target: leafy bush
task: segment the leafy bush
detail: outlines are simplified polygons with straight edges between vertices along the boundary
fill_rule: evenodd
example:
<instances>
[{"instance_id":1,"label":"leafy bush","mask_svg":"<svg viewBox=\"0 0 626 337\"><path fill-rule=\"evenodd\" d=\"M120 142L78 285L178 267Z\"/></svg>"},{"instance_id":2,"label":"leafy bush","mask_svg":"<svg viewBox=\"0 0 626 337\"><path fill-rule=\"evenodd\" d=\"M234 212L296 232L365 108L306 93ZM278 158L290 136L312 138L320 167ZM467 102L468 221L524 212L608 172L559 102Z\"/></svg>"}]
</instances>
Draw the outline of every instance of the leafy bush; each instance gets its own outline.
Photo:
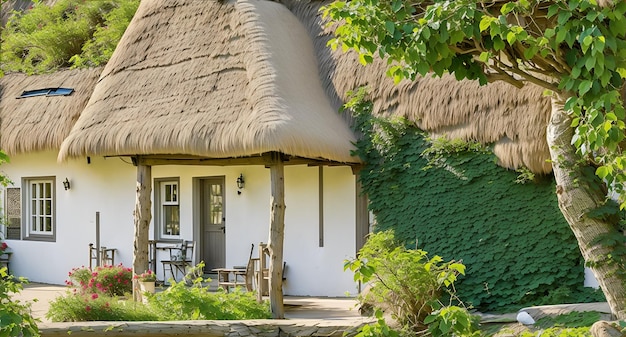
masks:
<instances>
[{"instance_id":1,"label":"leafy bush","mask_svg":"<svg viewBox=\"0 0 626 337\"><path fill-rule=\"evenodd\" d=\"M102 321L152 321L159 320L159 317L139 302L135 302L131 300L124 300L119 298L106 295L67 292L65 296L60 296L51 301L49 310L46 314L47 318L54 322Z\"/></svg>"},{"instance_id":2,"label":"leafy bush","mask_svg":"<svg viewBox=\"0 0 626 337\"><path fill-rule=\"evenodd\" d=\"M1 35L3 48L0 54L0 69L4 71L18 71L28 73L41 73L51 71L61 67L76 66L94 66L106 63L110 57L132 17L140 0L99 0L95 1L73 0L59 0L51 7L42 2L38 2L29 10L23 13L15 12L11 17Z\"/></svg>"},{"instance_id":3,"label":"leafy bush","mask_svg":"<svg viewBox=\"0 0 626 337\"><path fill-rule=\"evenodd\" d=\"M268 302L258 303L253 292L244 292L237 288L233 292L226 293L221 289L216 292L210 292L208 287L202 285L203 279L199 277L192 280L192 286L186 286L185 282L177 282L173 281L170 287L164 291L153 294L148 294L148 306L164 320L230 320L253 319L272 318Z\"/></svg>"},{"instance_id":4,"label":"leafy bush","mask_svg":"<svg viewBox=\"0 0 626 337\"><path fill-rule=\"evenodd\" d=\"M74 291L82 295L99 294L105 294L109 296L121 296L132 292L132 269L120 264L116 266L100 266L92 271L88 268L84 267L72 269L69 275L70 280L66 281L66 284L74 289Z\"/></svg>"},{"instance_id":5,"label":"leafy bush","mask_svg":"<svg viewBox=\"0 0 626 337\"><path fill-rule=\"evenodd\" d=\"M11 275L7 275L7 267L1 267L0 272L0 336L21 336L26 337L39 336L39 331L35 319L31 316L29 303L23 303L18 300L13 300L10 295L19 293L23 288L22 283L28 282L22 278L17 280Z\"/></svg>"},{"instance_id":6,"label":"leafy bush","mask_svg":"<svg viewBox=\"0 0 626 337\"><path fill-rule=\"evenodd\" d=\"M479 325L480 317L471 315L465 308L463 308L456 306L447 306L435 311L425 319L425 323L428 324L428 329L433 337L450 336L462 336L466 337L481 336L481 332L479 330Z\"/></svg>"},{"instance_id":7,"label":"leafy bush","mask_svg":"<svg viewBox=\"0 0 626 337\"><path fill-rule=\"evenodd\" d=\"M153 294L145 293L147 300L146 304L113 296L108 292L104 292L98 287L89 286L93 278L87 279L89 275L84 268L76 268L70 274L76 282L86 284L83 290L68 291L64 296L58 297L50 303L50 308L46 316L54 322L85 321L153 321L219 319L226 320L259 319L271 317L268 302L258 303L253 292L243 292L237 289L233 292L225 293L221 289L217 292L210 292L208 287L203 286L203 282L208 281L200 277L193 278L196 270L202 269L202 265L198 265L188 275L183 283L170 280L171 286L166 290ZM114 274L107 271L122 268L125 275L128 269L119 266L105 268L105 275ZM101 271L98 275L104 277ZM185 286L188 282L192 286Z\"/></svg>"},{"instance_id":8,"label":"leafy bush","mask_svg":"<svg viewBox=\"0 0 626 337\"><path fill-rule=\"evenodd\" d=\"M463 332L474 331L474 321L466 310L458 307L447 307L440 301L444 295L454 297L453 285L458 275L464 273L465 265L454 261L446 262L438 256L429 259L426 252L418 249L407 249L402 243L397 241L392 230L371 234L356 259L346 261L344 267L354 272L354 279L370 286L369 291L362 293L358 300L364 305L371 304L378 310L387 311L402 327L404 331L421 332L428 329L428 323L433 326L430 331L433 335L440 336Z\"/></svg>"},{"instance_id":9,"label":"leafy bush","mask_svg":"<svg viewBox=\"0 0 626 337\"><path fill-rule=\"evenodd\" d=\"M388 326L383 316L382 311L376 309L375 315L377 322L365 325L359 328L358 332L354 337L399 337L400 335L397 331Z\"/></svg>"}]
</instances>

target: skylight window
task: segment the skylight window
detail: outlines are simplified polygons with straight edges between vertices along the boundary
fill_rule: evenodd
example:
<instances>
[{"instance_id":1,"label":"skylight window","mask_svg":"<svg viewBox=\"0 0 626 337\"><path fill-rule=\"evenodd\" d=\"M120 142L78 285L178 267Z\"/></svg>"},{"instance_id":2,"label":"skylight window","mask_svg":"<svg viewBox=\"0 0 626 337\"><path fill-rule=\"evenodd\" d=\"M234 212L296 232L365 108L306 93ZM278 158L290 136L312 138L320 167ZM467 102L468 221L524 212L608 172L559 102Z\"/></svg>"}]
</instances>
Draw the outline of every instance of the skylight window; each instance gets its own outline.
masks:
<instances>
[{"instance_id":1,"label":"skylight window","mask_svg":"<svg viewBox=\"0 0 626 337\"><path fill-rule=\"evenodd\" d=\"M18 98L23 98L39 96L69 96L74 92L74 88L44 88L46 89L27 90L22 92L22 93Z\"/></svg>"}]
</instances>

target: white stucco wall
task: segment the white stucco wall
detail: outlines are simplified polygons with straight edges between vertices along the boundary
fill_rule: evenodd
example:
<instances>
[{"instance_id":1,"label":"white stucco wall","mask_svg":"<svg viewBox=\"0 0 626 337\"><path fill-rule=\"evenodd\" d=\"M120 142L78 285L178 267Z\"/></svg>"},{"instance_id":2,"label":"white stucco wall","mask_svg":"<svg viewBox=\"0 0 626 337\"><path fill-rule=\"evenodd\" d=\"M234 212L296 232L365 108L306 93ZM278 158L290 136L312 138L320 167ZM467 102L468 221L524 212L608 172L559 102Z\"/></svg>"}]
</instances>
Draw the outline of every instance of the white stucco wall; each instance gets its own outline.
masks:
<instances>
[{"instance_id":1,"label":"white stucco wall","mask_svg":"<svg viewBox=\"0 0 626 337\"><path fill-rule=\"evenodd\" d=\"M101 245L111 247L130 247L130 249L119 249L116 255L116 264L120 262L130 267L132 261L133 224L132 217L135 195L135 168L117 158L91 158L91 165L84 159L60 164L56 163L56 153L47 152L34 155L19 155L11 157L11 163L3 165L0 169L14 182L14 187L20 187L22 177L56 176L56 242L50 242L19 240L7 240L8 245L15 251L11 259L11 270L13 274L26 277L32 281L63 285L71 268L89 265L88 243L95 243L96 237L95 214L100 211L101 235ZM67 177L71 183L71 190L64 190L62 182Z\"/></svg>"},{"instance_id":2,"label":"white stucco wall","mask_svg":"<svg viewBox=\"0 0 626 337\"><path fill-rule=\"evenodd\" d=\"M324 167L324 247L319 247L319 205L318 167L286 166L285 171L285 202L286 206L285 225L284 259L287 265L284 293L290 295L343 296L356 293L356 287L349 272L343 272L343 259L355 256L355 179L349 167ZM267 242L269 237L270 201L270 181L269 170L261 166L219 167L178 166L155 166L153 170L153 178L180 177L181 219L181 234L188 238L192 237L192 205L182 201L192 199L192 182L194 177L225 176L226 267L245 265L249 256L251 244L255 244L255 256L259 242ZM246 182L241 194L237 194L236 178L243 173Z\"/></svg>"},{"instance_id":3,"label":"white stucco wall","mask_svg":"<svg viewBox=\"0 0 626 337\"><path fill-rule=\"evenodd\" d=\"M136 169L128 159L112 158L92 158L89 165L85 159L56 163L56 153L46 152L37 154L13 156L10 163L0 167L19 187L22 177L56 176L56 242L13 240L6 241L14 251L11 261L11 270L14 275L24 276L35 282L63 284L71 268L89 265L88 244L95 243L95 212L100 211L101 233L101 245L116 248L116 263L132 266L133 217ZM354 294L356 289L351 274L343 271L343 259L355 256L355 179L349 167L324 167L324 247L319 247L319 205L318 167L286 166L285 171L285 188L286 202L284 258L287 264L284 292L288 295L342 296L349 292ZM255 255L258 242L267 242L269 236L270 182L269 170L261 166L219 167L206 166L154 166L152 170L153 179L179 177L181 235L183 239L199 241L199 231L193 228L193 178L220 176L225 177L226 266L245 265L248 259L251 244L255 243ZM237 194L236 178L243 173L246 183L241 194ZM66 177L71 181L71 190L64 190L62 182ZM162 266L158 263L157 275L162 276ZM159 260L165 257L162 251Z\"/></svg>"}]
</instances>

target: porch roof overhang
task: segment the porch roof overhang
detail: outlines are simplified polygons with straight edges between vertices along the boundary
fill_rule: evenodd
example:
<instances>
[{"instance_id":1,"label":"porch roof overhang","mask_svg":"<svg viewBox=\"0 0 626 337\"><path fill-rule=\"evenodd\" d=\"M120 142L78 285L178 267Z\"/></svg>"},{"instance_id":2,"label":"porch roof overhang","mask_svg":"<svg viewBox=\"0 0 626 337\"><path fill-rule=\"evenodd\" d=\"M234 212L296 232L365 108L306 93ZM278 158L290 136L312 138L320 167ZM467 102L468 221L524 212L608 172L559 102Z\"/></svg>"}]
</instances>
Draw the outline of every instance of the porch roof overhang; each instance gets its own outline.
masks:
<instances>
[{"instance_id":1,"label":"porch roof overhang","mask_svg":"<svg viewBox=\"0 0 626 337\"><path fill-rule=\"evenodd\" d=\"M130 157L134 165L154 166L167 165L193 165L216 166L232 166L261 165L268 167L275 162L276 155L277 153L284 165L333 166L349 166L354 170L360 167L362 163L347 163L328 160L321 158L309 158L284 154L276 152L267 152L243 157L230 157L226 158L208 157L180 154L165 155L161 154L147 155L130 155L108 156L109 157Z\"/></svg>"}]
</instances>

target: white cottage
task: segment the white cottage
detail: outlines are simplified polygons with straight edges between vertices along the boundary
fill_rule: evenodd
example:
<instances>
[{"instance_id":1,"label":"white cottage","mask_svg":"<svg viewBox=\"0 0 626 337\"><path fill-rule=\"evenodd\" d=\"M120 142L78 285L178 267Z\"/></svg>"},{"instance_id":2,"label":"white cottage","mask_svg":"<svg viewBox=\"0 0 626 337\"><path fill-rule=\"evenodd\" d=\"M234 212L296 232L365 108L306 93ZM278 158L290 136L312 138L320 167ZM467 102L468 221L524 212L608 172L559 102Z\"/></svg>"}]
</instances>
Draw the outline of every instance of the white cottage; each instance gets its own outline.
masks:
<instances>
[{"instance_id":1,"label":"white cottage","mask_svg":"<svg viewBox=\"0 0 626 337\"><path fill-rule=\"evenodd\" d=\"M207 269L247 264L251 245L269 241L272 187L269 166L284 165L284 250L281 257L286 263L284 293L290 295L342 296L356 290L351 274L343 272L343 259L354 256L369 226L363 197L358 190L355 173L359 160L351 155L355 138L346 121L323 91L312 42L303 26L286 7L270 1L207 2L189 1L143 1L108 65L101 72L97 83L61 78L60 74L40 76L35 80L16 83L14 74L3 78L2 113L16 119L20 111L45 116L73 101L77 106L72 117L37 119L31 133L36 137L58 123L71 126L71 130L56 130L53 134L64 139L63 144L45 138L42 145L21 148L19 136L2 134L2 147L11 154L11 163L1 168L15 183L4 191L5 210L11 222L7 227L7 241L15 253L11 261L11 272L34 281L62 284L71 268L89 264L88 244L99 240L100 245L115 249L115 264L133 265L135 223L150 220L150 229L138 236L175 243L185 239L195 243L193 263L204 261ZM24 91L58 88L75 89L69 96L37 96L15 99ZM139 202L137 208L148 207L151 217L135 209L138 175L151 202ZM163 279L161 259L169 259L166 251L158 251L156 275ZM146 257L147 247L141 246L134 252ZM241 176L245 182L240 189L236 181ZM98 233L96 229L96 211L100 217ZM85 74L79 71L66 71L61 74ZM84 85L88 93L76 89Z\"/></svg>"}]
</instances>

